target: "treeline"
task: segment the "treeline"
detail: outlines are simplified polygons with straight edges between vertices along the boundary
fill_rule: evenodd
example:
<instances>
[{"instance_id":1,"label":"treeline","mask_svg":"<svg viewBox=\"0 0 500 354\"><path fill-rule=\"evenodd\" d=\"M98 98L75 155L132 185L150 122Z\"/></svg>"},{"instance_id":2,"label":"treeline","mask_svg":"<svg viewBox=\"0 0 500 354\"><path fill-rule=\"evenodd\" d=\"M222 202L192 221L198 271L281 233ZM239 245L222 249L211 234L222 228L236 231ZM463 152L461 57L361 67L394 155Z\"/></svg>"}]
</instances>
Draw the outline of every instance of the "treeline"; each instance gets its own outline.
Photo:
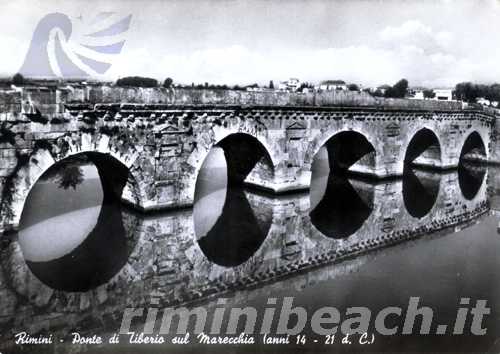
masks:
<instances>
[{"instance_id":1,"label":"treeline","mask_svg":"<svg viewBox=\"0 0 500 354\"><path fill-rule=\"evenodd\" d=\"M373 92L369 90L364 90L376 97L395 98L403 98L407 95L409 83L407 79L401 79L396 83L392 86L388 85L384 85L379 88Z\"/></svg>"},{"instance_id":2,"label":"treeline","mask_svg":"<svg viewBox=\"0 0 500 354\"><path fill-rule=\"evenodd\" d=\"M258 84L254 84L245 86L234 85L234 86L223 85L217 84L217 85L206 82L202 84L197 84L193 83L189 85L185 85L177 84L175 86L172 78L166 78L161 86L167 88L175 87L180 88L210 89L222 89L245 90L248 88L252 88L259 87ZM156 79L146 77L136 76L130 76L121 78L116 81L115 85L119 87L144 87L148 88L155 87L159 87L160 85Z\"/></svg>"},{"instance_id":3,"label":"treeline","mask_svg":"<svg viewBox=\"0 0 500 354\"><path fill-rule=\"evenodd\" d=\"M496 83L491 85L476 84L469 82L464 82L456 85L454 95L456 99L472 103L476 102L477 98L483 97L491 101L500 101L500 84Z\"/></svg>"},{"instance_id":4,"label":"treeline","mask_svg":"<svg viewBox=\"0 0 500 354\"><path fill-rule=\"evenodd\" d=\"M241 90L245 90L248 88L256 88L261 87L257 84L253 84L244 86L236 85L232 86L224 85L216 85L206 82L202 84L197 84L193 83L189 85L174 84L174 81L169 77L162 82L161 86L167 88L175 87L179 88L202 89L224 89ZM159 87L160 85L159 81L148 77L136 76L129 76L117 79L115 85L119 87ZM272 86L272 80L271 83Z\"/></svg>"}]
</instances>

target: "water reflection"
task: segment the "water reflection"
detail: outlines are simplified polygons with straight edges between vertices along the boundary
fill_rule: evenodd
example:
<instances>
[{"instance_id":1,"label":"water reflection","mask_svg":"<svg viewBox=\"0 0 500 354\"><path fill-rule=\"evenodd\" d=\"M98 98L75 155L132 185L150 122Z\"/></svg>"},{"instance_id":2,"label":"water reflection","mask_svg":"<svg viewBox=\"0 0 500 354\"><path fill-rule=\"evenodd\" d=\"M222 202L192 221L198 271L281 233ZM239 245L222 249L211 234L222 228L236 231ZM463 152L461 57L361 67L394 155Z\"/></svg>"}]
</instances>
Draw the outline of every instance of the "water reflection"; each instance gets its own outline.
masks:
<instances>
[{"instance_id":1,"label":"water reflection","mask_svg":"<svg viewBox=\"0 0 500 354\"><path fill-rule=\"evenodd\" d=\"M385 306L406 306L410 296L420 296L424 305L438 309L440 323L454 323L459 296L488 300L493 312L487 329L494 335L500 322L498 311L498 250L500 239L496 233L498 219L480 214L486 198L485 188L478 187L478 196L471 202L464 198L456 171L441 175L413 169L403 180L382 181L376 184L329 173L314 176L311 192L311 212L306 194L270 198L227 185L224 164L201 176L194 209L141 217L139 244L131 255L126 233L131 228L118 205L101 204L104 198L98 174L94 167L81 166L85 181L65 190L55 180L36 186L41 192L33 192L27 205L25 222L19 240L31 271L51 287L68 291L83 291L105 282L123 266L122 271L98 291L67 295L64 291L48 292L33 282L8 250L1 254L7 261L4 271L15 280L0 290L4 299L10 288L18 292L19 306L13 301L2 300L1 313L11 320L0 331L7 333L23 330L33 322L35 326L46 326L55 333L67 334L68 328L84 328L95 334L118 331L124 308L149 306L151 293L160 292L164 308L197 300L202 305L221 296L228 298L228 306L244 303L264 312L269 297L294 296L294 306L306 307L311 314L325 303L340 309L363 305L375 312ZM412 345L424 350L445 349L483 349L485 338L460 336L428 336L429 340L422 345L421 336L394 336L377 338L375 344L362 349L380 351ZM332 257L361 249L369 251L368 255L331 265ZM413 235L420 239L376 252L371 247L388 246L384 242ZM335 236L357 233L341 242L324 236L328 232ZM413 207L418 214L428 210L426 220L408 216ZM499 192L500 181L489 178L487 183ZM39 219L45 208L54 212L44 219ZM20 311L31 313L38 311L39 316L17 315ZM62 192L68 197L62 203L57 193ZM426 282L414 282L425 273ZM43 294L35 299L27 296L38 292ZM81 202L72 204L73 193ZM63 315L51 323L55 313ZM456 222L443 229L442 224ZM112 345L102 349L113 351ZM314 215L315 227L310 226Z\"/></svg>"},{"instance_id":2,"label":"water reflection","mask_svg":"<svg viewBox=\"0 0 500 354\"><path fill-rule=\"evenodd\" d=\"M351 179L344 175L330 174L327 180L327 185L323 197L310 213L311 221L314 226L325 236L337 239L345 238L355 233L363 225L370 215L373 208L374 190L374 186L368 183ZM320 191L323 188L319 187Z\"/></svg>"},{"instance_id":3,"label":"water reflection","mask_svg":"<svg viewBox=\"0 0 500 354\"><path fill-rule=\"evenodd\" d=\"M65 189L69 189L70 187L74 189L79 185L85 180L86 176L83 170L82 163L84 164L86 160L80 159L71 159L62 161L60 164L53 165L49 170L45 172L43 179L46 180L52 179L57 182L59 187ZM86 166L88 170L92 166L87 166ZM96 173L93 170L91 173L92 174ZM87 176L88 179L91 176Z\"/></svg>"},{"instance_id":4,"label":"water reflection","mask_svg":"<svg viewBox=\"0 0 500 354\"><path fill-rule=\"evenodd\" d=\"M414 217L421 218L427 215L431 210L435 204L439 193L441 178L441 174L413 168L408 166L404 171L402 184L404 204L409 214Z\"/></svg>"},{"instance_id":5,"label":"water reflection","mask_svg":"<svg viewBox=\"0 0 500 354\"><path fill-rule=\"evenodd\" d=\"M34 250L34 243L30 244L28 240L22 240L22 234L19 240L24 253L27 248L30 255L26 258L26 262L30 269L42 282L55 289L70 291L87 291L107 282L126 264L130 251L129 246L126 240L120 205L103 205L93 229L76 248L65 254L56 254L49 258L39 258L46 255L43 249ZM64 215L63 217L71 217L74 215ZM63 237L71 233L66 233Z\"/></svg>"},{"instance_id":6,"label":"water reflection","mask_svg":"<svg viewBox=\"0 0 500 354\"><path fill-rule=\"evenodd\" d=\"M108 191L104 191L98 171L92 163L77 160L64 163L60 168L52 168L36 183L29 195L22 215L18 239L27 265L34 275L45 284L55 289L73 292L90 290L110 280L126 263L131 250L126 238L126 231L123 223L122 212L119 200L104 195L111 195Z\"/></svg>"},{"instance_id":7,"label":"water reflection","mask_svg":"<svg viewBox=\"0 0 500 354\"><path fill-rule=\"evenodd\" d=\"M245 262L253 256L263 243L270 229L272 218L272 210L258 205L252 205L247 197L243 188L239 187L232 187L227 190L226 197L224 201L224 206L213 227L205 235L199 235L198 243L205 256L212 262L219 265L227 267L235 267ZM213 194L214 197L220 197L222 194Z\"/></svg>"},{"instance_id":8,"label":"water reflection","mask_svg":"<svg viewBox=\"0 0 500 354\"><path fill-rule=\"evenodd\" d=\"M458 169L458 177L460 188L464 197L468 200L472 200L477 194L483 183L483 181L487 171L487 167L483 165L469 163L467 162L461 162Z\"/></svg>"},{"instance_id":9,"label":"water reflection","mask_svg":"<svg viewBox=\"0 0 500 354\"><path fill-rule=\"evenodd\" d=\"M372 212L374 197L374 185L367 182L349 177L346 173L330 170L329 154L326 148L321 148L318 152L313 162L312 169L312 176L310 190L310 213L311 223L324 235L331 238L338 239L346 238L354 233L361 228Z\"/></svg>"}]
</instances>

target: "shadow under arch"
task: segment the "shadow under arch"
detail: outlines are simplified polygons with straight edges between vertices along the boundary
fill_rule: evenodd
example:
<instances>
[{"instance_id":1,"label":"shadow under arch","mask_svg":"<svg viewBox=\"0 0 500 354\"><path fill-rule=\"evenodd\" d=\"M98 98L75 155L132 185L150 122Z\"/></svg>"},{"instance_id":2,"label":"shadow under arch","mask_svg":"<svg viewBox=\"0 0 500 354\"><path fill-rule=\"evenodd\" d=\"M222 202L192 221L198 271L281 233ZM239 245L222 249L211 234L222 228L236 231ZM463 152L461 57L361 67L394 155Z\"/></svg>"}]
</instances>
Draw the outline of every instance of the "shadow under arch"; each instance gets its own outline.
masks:
<instances>
[{"instance_id":1,"label":"shadow under arch","mask_svg":"<svg viewBox=\"0 0 500 354\"><path fill-rule=\"evenodd\" d=\"M351 130L337 132L329 138L320 149L325 148L327 153L329 171L337 174L354 173L372 173L375 166L375 156L376 154L374 146L369 141L365 135L357 131ZM313 158L313 166L321 153L319 150Z\"/></svg>"},{"instance_id":2,"label":"shadow under arch","mask_svg":"<svg viewBox=\"0 0 500 354\"><path fill-rule=\"evenodd\" d=\"M404 170L402 184L403 201L407 212L412 216L416 218L423 218L432 210L437 200L439 194L442 175L439 173L434 173L427 170L416 169L406 166Z\"/></svg>"},{"instance_id":3,"label":"shadow under arch","mask_svg":"<svg viewBox=\"0 0 500 354\"><path fill-rule=\"evenodd\" d=\"M45 172L32 187L28 195L21 218L18 240L28 267L35 276L43 283L54 289L72 292L88 291L109 281L126 263L135 245L135 241L130 238L131 231L124 226L124 216L121 203L121 194L125 186L131 179L127 167L117 160L106 154L92 152L77 154L58 161ZM61 204L53 210L53 214L49 215L41 209L37 211L37 203L46 198L54 205ZM86 181L83 172L77 173L75 169L96 169L95 176ZM64 189L74 190L67 197L75 200L64 200ZM40 182L42 187L38 188Z\"/></svg>"},{"instance_id":4,"label":"shadow under arch","mask_svg":"<svg viewBox=\"0 0 500 354\"><path fill-rule=\"evenodd\" d=\"M441 166L441 147L438 136L429 128L422 128L415 133L408 144L405 154L404 161L405 165L415 165L431 167Z\"/></svg>"},{"instance_id":5,"label":"shadow under arch","mask_svg":"<svg viewBox=\"0 0 500 354\"><path fill-rule=\"evenodd\" d=\"M458 163L463 163L464 161L473 162L484 162L487 156L486 152L486 148L483 140L481 136L477 131L474 131L469 134L465 140L460 153L460 162Z\"/></svg>"},{"instance_id":6,"label":"shadow under arch","mask_svg":"<svg viewBox=\"0 0 500 354\"><path fill-rule=\"evenodd\" d=\"M268 151L264 145L255 137L246 133L234 133L227 136L213 146L219 147L223 150L226 163L227 175L227 180L229 185L239 185L243 184L245 180L250 173L255 173L272 177L274 173L274 168L272 160Z\"/></svg>"}]
</instances>

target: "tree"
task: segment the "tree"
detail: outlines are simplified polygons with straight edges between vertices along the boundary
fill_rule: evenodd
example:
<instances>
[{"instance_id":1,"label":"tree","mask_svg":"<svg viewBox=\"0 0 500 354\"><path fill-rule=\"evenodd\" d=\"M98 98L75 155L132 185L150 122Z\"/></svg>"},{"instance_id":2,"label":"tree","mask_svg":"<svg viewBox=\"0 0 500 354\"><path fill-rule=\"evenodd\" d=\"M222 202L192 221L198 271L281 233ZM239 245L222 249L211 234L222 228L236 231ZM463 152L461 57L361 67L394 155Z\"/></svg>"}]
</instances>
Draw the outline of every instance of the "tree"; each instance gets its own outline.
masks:
<instances>
[{"instance_id":1,"label":"tree","mask_svg":"<svg viewBox=\"0 0 500 354\"><path fill-rule=\"evenodd\" d=\"M435 90L429 89L424 89L423 92L423 97L429 99L431 99L435 97L436 95L434 91Z\"/></svg>"},{"instance_id":2,"label":"tree","mask_svg":"<svg viewBox=\"0 0 500 354\"><path fill-rule=\"evenodd\" d=\"M145 77L135 76L130 76L132 77L127 77L121 78L116 81L116 86L123 87L157 87L158 83L156 79L149 78Z\"/></svg>"},{"instance_id":3,"label":"tree","mask_svg":"<svg viewBox=\"0 0 500 354\"><path fill-rule=\"evenodd\" d=\"M12 83L15 85L21 85L25 83L25 79L23 75L19 73L17 73L13 76L12 81Z\"/></svg>"},{"instance_id":4,"label":"tree","mask_svg":"<svg viewBox=\"0 0 500 354\"><path fill-rule=\"evenodd\" d=\"M474 84L470 82L463 82L456 85L454 93L455 97L460 100L472 103L476 101L478 97L483 97L491 101L500 101L500 84L496 83L491 85Z\"/></svg>"},{"instance_id":5,"label":"tree","mask_svg":"<svg viewBox=\"0 0 500 354\"><path fill-rule=\"evenodd\" d=\"M481 96L480 94L478 85L473 84L470 82L464 82L456 85L454 94L456 98L460 100L472 103L476 101L477 98Z\"/></svg>"},{"instance_id":6,"label":"tree","mask_svg":"<svg viewBox=\"0 0 500 354\"><path fill-rule=\"evenodd\" d=\"M274 89L274 85L273 80L270 80L269 85L269 89Z\"/></svg>"},{"instance_id":7,"label":"tree","mask_svg":"<svg viewBox=\"0 0 500 354\"><path fill-rule=\"evenodd\" d=\"M58 184L59 188L67 189L72 188L74 189L84 181L85 177L84 173L78 161L78 159L74 158L70 158L52 166L46 171L42 177L46 180L50 180Z\"/></svg>"},{"instance_id":8,"label":"tree","mask_svg":"<svg viewBox=\"0 0 500 354\"><path fill-rule=\"evenodd\" d=\"M408 81L405 79L401 79L393 86L387 89L385 93L385 97L392 98L404 98L406 95L408 87Z\"/></svg>"},{"instance_id":9,"label":"tree","mask_svg":"<svg viewBox=\"0 0 500 354\"><path fill-rule=\"evenodd\" d=\"M496 83L488 87L488 91L486 95L486 98L492 101L500 101L500 84Z\"/></svg>"},{"instance_id":10,"label":"tree","mask_svg":"<svg viewBox=\"0 0 500 354\"><path fill-rule=\"evenodd\" d=\"M167 88L171 88L173 81L169 76L168 78L166 78L163 84L163 87Z\"/></svg>"},{"instance_id":11,"label":"tree","mask_svg":"<svg viewBox=\"0 0 500 354\"><path fill-rule=\"evenodd\" d=\"M359 91L359 86L353 83L348 85L348 90L351 91Z\"/></svg>"},{"instance_id":12,"label":"tree","mask_svg":"<svg viewBox=\"0 0 500 354\"><path fill-rule=\"evenodd\" d=\"M80 184L84 181L84 174L82 169L78 166L65 166L60 173L58 177L58 183L60 188L67 189L71 187L76 190L76 186Z\"/></svg>"}]
</instances>

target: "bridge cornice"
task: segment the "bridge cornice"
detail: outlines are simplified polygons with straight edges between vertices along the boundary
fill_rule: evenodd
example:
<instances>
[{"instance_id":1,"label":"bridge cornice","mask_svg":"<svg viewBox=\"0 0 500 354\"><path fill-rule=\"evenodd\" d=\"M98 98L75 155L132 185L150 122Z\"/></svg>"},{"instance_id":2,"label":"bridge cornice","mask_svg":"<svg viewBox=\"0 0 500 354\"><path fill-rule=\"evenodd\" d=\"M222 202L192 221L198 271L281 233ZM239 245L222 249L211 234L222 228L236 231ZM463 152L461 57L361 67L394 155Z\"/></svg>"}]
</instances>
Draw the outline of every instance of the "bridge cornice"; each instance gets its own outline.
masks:
<instances>
[{"instance_id":1,"label":"bridge cornice","mask_svg":"<svg viewBox=\"0 0 500 354\"><path fill-rule=\"evenodd\" d=\"M298 114L297 118L302 119L301 113L308 114L319 114L307 118L318 119L332 118L351 119L380 119L401 120L408 119L457 120L478 120L492 124L496 121L496 116L488 112L477 110L439 110L417 109L405 109L390 107L361 107L333 106L329 107L321 106L316 107L310 106L274 106L252 105L161 105L120 103L112 104L94 104L83 108L81 104L73 105L66 105L67 110L73 115L82 114L94 114L99 117L109 114L119 114L123 117L132 116L156 116L152 118L161 118L161 114L177 114L230 113L234 115L258 113L264 114L258 118L269 119L290 119L289 115ZM330 115L342 114L342 117L330 117Z\"/></svg>"}]
</instances>

